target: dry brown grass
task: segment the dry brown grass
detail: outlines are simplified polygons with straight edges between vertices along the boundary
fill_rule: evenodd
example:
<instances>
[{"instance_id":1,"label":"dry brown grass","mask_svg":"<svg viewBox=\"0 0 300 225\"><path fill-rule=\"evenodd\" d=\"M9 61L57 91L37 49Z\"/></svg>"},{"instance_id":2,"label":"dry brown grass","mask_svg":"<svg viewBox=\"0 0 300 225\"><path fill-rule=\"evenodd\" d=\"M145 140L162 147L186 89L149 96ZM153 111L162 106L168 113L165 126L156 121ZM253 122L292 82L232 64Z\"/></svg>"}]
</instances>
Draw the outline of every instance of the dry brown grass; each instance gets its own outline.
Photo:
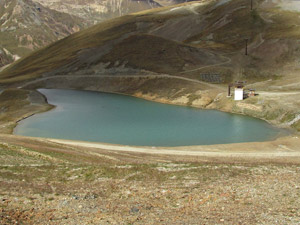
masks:
<instances>
[{"instance_id":1,"label":"dry brown grass","mask_svg":"<svg viewBox=\"0 0 300 225\"><path fill-rule=\"evenodd\" d=\"M150 70L159 73L164 73L173 74L182 70L187 62L190 66L200 66L209 65L212 59L221 62L221 58L216 55L211 55L199 49L173 41L151 35L141 34L143 35L135 35L131 36L115 46L110 52L101 59L106 62L110 62L112 67L115 61L121 60L121 64L125 62L128 63L126 65L133 68Z\"/></svg>"},{"instance_id":2,"label":"dry brown grass","mask_svg":"<svg viewBox=\"0 0 300 225\"><path fill-rule=\"evenodd\" d=\"M1 83L11 83L35 78L46 72L48 72L73 61L80 50L100 46L109 40L116 39L125 34L134 31L136 28L134 21L134 17L130 16L126 16L110 20L85 30L85 31L74 34L33 53L29 56L20 60L7 68L1 73Z\"/></svg>"},{"instance_id":3,"label":"dry brown grass","mask_svg":"<svg viewBox=\"0 0 300 225\"><path fill-rule=\"evenodd\" d=\"M238 51L242 51L245 45L245 38L249 39L249 44L258 41L261 36L267 39L274 38L283 38L287 41L297 38L299 33L298 24L296 13L283 12L276 8L268 9L260 8L261 1L256 1L254 10L250 10L248 1L242 0L236 0L215 8L215 1L195 9L195 14L192 18L188 10L181 13L160 13L174 7L155 9L110 20L68 37L44 48L19 61L2 72L0 76L0 83L9 84L37 78L44 74L56 74L61 73L65 74L87 70L96 65L103 62L109 62L112 68L116 61L122 61L128 67L139 69L145 69L156 72L172 74L176 72L209 64L217 64L220 60L218 54L225 54L232 53L232 63L226 66L233 68L238 67L245 68L247 79L255 81L270 78L271 70L286 56L280 55L273 59L267 51L269 43L264 43L259 52L255 52L256 49L251 49L255 57L242 58ZM182 18L191 18L192 25L198 17L196 13L199 13L200 21L199 28L193 24L195 35L180 43L165 39L158 36L148 36L149 31L168 24L176 23ZM104 51L104 56L93 58L93 54ZM269 13L274 24L264 18ZM286 59L285 63L295 59L296 57ZM227 76L231 78L238 76L233 69L234 76ZM206 39L210 34L214 34L210 40ZM192 43L196 48L184 45ZM171 32L181 32L180 29Z\"/></svg>"},{"instance_id":4,"label":"dry brown grass","mask_svg":"<svg viewBox=\"0 0 300 225\"><path fill-rule=\"evenodd\" d=\"M266 10L267 15L273 15L268 18L274 22L271 25L267 30L265 35L264 36L265 39L299 39L300 37L300 21L296 18L300 18L300 14L299 12L287 11L279 10L278 8L275 8Z\"/></svg>"}]
</instances>

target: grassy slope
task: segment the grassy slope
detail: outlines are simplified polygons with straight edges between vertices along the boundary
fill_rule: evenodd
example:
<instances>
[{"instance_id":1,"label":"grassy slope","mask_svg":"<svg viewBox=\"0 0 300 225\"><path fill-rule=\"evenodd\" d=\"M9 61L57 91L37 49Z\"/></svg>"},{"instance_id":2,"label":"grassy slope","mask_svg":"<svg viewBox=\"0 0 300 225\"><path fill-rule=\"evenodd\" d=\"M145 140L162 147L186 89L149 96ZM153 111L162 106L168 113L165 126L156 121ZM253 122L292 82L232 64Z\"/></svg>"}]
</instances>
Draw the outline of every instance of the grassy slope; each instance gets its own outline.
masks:
<instances>
[{"instance_id":1,"label":"grassy slope","mask_svg":"<svg viewBox=\"0 0 300 225\"><path fill-rule=\"evenodd\" d=\"M120 37L121 35L130 31L134 31L136 27L132 16L128 16L120 18L113 19L90 28L82 32L77 33L52 44L33 53L29 56L18 61L18 62L4 70L1 76L3 78L2 82L13 82L17 80L31 79L39 76L43 73L64 65L71 61L75 57L77 52L84 49L99 46L109 40Z\"/></svg>"},{"instance_id":2,"label":"grassy slope","mask_svg":"<svg viewBox=\"0 0 300 225\"><path fill-rule=\"evenodd\" d=\"M144 34L142 35L133 35L118 44L106 55L101 59L105 62L114 62L119 59L122 59L121 63L126 62L128 63L125 65L135 68L140 68L161 73L167 73L172 74L181 71L187 62L190 65L196 66L200 64L209 64L213 59L220 60L219 56L213 55L213 56L199 49L159 37ZM152 46L146 49L145 46Z\"/></svg>"},{"instance_id":3,"label":"grassy slope","mask_svg":"<svg viewBox=\"0 0 300 225\"><path fill-rule=\"evenodd\" d=\"M118 5L111 3L110 5L110 1L95 5L93 1L89 1L75 2L71 1L62 3L58 2L50 3L42 1L26 0L19 1L13 0L4 0L0 2L0 18L3 17L0 21L3 26L1 27L3 32L0 32L0 38L1 42L0 47L4 47L9 50L12 54L22 57L29 55L33 51L52 43L77 31L90 26L96 22L104 21L110 18L114 18L131 12L135 12L154 7L159 7L161 6L153 1L151 5L146 1L139 2L135 1L123 1L118 10L114 9ZM0 57L4 58L0 61L0 67L8 64L14 61L13 59L7 59L5 55L0 53ZM103 12L99 11L99 7ZM39 21L42 23L35 23Z\"/></svg>"},{"instance_id":4,"label":"grassy slope","mask_svg":"<svg viewBox=\"0 0 300 225\"><path fill-rule=\"evenodd\" d=\"M267 39L286 39L284 38L293 39L300 39L300 13L295 11L283 11L277 8L271 8L273 9L269 9L265 11L271 15L272 15L270 18L273 22L270 27L268 27L265 37Z\"/></svg>"},{"instance_id":5,"label":"grassy slope","mask_svg":"<svg viewBox=\"0 0 300 225\"><path fill-rule=\"evenodd\" d=\"M147 30L137 30L137 21L140 23L147 23L153 26L164 22L171 18L178 18L186 15L170 15L156 14L166 9L156 9L147 11L144 13L139 13L110 20L102 23L86 30L70 36L46 47L32 54L28 57L18 61L18 62L5 70L1 75L2 78L1 83L13 82L37 77L44 73L52 70L76 60L76 57L81 50L100 47L104 45L106 42L117 39L132 32L138 32L140 33L147 32ZM179 46L184 46L181 44L172 42L168 43L168 40L156 38L156 40L162 41L166 47L172 46L171 54L176 51L175 49ZM116 54L114 50L111 54L107 54L104 61L108 59L119 60L113 56ZM182 59L172 60L171 58L169 68L173 67L178 60L182 62ZM144 45L139 45L141 55L145 56L143 52L146 46ZM143 44L140 38L136 35L138 44ZM158 41L156 47L158 48L160 43ZM141 65L136 65L137 67L141 67ZM158 52L154 51L155 55ZM157 63L157 61L152 63L153 64ZM133 44L132 47L136 47ZM147 68L151 70L152 68Z\"/></svg>"},{"instance_id":6,"label":"grassy slope","mask_svg":"<svg viewBox=\"0 0 300 225\"><path fill-rule=\"evenodd\" d=\"M255 37L259 34L264 31L265 23L256 10L250 11L244 1L234 1L229 4L224 4L217 8L213 8L212 10L208 7L204 13L208 15L207 24L201 33L191 37L185 41L188 43L191 43L199 41L204 41L200 46L203 47L206 45L205 41L209 35L213 33L213 41L217 49L224 50L228 49L232 51L236 51L241 49L244 47L246 38L249 39L249 43L251 43ZM214 45L211 46L213 50ZM217 47L222 46L221 49Z\"/></svg>"},{"instance_id":7,"label":"grassy slope","mask_svg":"<svg viewBox=\"0 0 300 225\"><path fill-rule=\"evenodd\" d=\"M211 66L209 72L224 71L230 76L237 77L241 70L246 79L254 81L278 76L282 76L281 65L277 62L287 62L295 60L300 53L296 51L297 47L296 39L300 30L298 24L300 20L296 13L281 10L273 6L268 8L261 6L263 1L257 1L254 10L250 11L248 1L238 0L216 6L216 1L208 1L203 5L194 7L191 3L146 11L110 20L68 37L44 48L19 61L2 72L0 83L9 83L36 78L49 72L57 70L65 74L86 69L103 62L109 62L111 68L117 62L123 62L125 66L140 69L144 69L160 73L167 73L171 74L201 66L219 64L223 62L216 54L226 54L227 59L231 59L231 63L221 67ZM176 38L168 37L162 33L156 33L154 37L147 35L153 31L162 27L176 36L176 32L182 36L182 30L178 24L184 20L188 21L183 25L192 27L192 33L186 32L183 43L171 41ZM102 56L88 61L81 58L88 58L97 51L104 52ZM249 57L244 56L245 38L249 39ZM189 74L197 77L201 70ZM181 11L176 10L170 11L169 9L183 7ZM203 63L212 52L211 59ZM282 49L276 52L269 49ZM200 49L191 49L192 45ZM187 63L190 67L184 68ZM64 67L64 71L58 69Z\"/></svg>"}]
</instances>

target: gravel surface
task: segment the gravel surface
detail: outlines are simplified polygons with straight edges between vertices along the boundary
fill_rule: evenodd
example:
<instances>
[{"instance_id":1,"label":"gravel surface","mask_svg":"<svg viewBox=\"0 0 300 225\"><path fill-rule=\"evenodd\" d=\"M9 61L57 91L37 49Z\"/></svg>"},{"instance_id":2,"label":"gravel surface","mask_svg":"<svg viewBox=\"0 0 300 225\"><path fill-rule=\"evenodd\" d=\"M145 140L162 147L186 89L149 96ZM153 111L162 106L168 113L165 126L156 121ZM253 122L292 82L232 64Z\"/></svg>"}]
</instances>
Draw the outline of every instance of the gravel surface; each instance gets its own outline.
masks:
<instances>
[{"instance_id":1,"label":"gravel surface","mask_svg":"<svg viewBox=\"0 0 300 225\"><path fill-rule=\"evenodd\" d=\"M183 156L151 154L132 152L107 150L55 143L40 139L0 135L0 224L300 224L300 164L288 157L281 161L263 160L248 160L236 158Z\"/></svg>"}]
</instances>

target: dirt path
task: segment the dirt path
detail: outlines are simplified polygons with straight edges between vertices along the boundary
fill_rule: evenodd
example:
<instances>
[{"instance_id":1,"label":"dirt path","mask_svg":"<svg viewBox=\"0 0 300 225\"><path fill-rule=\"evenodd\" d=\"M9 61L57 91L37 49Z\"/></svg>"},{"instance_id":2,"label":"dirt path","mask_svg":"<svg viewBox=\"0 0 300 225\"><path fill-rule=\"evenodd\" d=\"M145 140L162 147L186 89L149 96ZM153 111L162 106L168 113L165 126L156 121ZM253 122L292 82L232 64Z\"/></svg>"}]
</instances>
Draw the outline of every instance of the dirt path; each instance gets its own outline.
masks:
<instances>
[{"instance_id":1,"label":"dirt path","mask_svg":"<svg viewBox=\"0 0 300 225\"><path fill-rule=\"evenodd\" d=\"M300 94L300 92L299 91L287 92L269 92L261 91L258 93L262 96L269 97L277 97L291 95L295 95Z\"/></svg>"},{"instance_id":2,"label":"dirt path","mask_svg":"<svg viewBox=\"0 0 300 225\"><path fill-rule=\"evenodd\" d=\"M127 152L142 153L164 155L177 155L192 156L215 157L219 157L260 158L292 157L300 157L300 138L297 136L288 137L280 138L274 141L264 142L243 143L202 146L169 147L147 147L129 146L125 146L101 143L78 141L65 140L51 139L44 139L53 143L91 148L97 148L97 149L121 152Z\"/></svg>"},{"instance_id":3,"label":"dirt path","mask_svg":"<svg viewBox=\"0 0 300 225\"><path fill-rule=\"evenodd\" d=\"M89 77L93 78L97 77L106 78L120 78L124 77L129 78L164 78L177 79L184 80L208 86L212 88L220 89L224 89L225 90L227 88L224 88L219 85L212 84L198 80L190 78L182 77L174 75L161 74L159 75L112 75L108 76L96 75L72 75L72 77L79 77L77 78L84 77ZM195 69L190 70L181 72L181 74L185 74L191 72L197 71L203 69L209 68L211 67L224 65L230 63L231 63L231 58L222 55L225 61L220 63L204 66L199 67ZM50 79L69 77L71 76L69 75L58 75L54 76L46 77L38 79L28 82L18 87L19 88L25 88L30 85L38 82L43 81Z\"/></svg>"},{"instance_id":4,"label":"dirt path","mask_svg":"<svg viewBox=\"0 0 300 225\"><path fill-rule=\"evenodd\" d=\"M195 69L185 71L181 72L181 74L185 74L187 73L196 71L212 67L217 66L225 65L226 64L231 63L231 58L230 58L223 56L222 57L227 60L224 62L219 63L205 66L202 66Z\"/></svg>"},{"instance_id":5,"label":"dirt path","mask_svg":"<svg viewBox=\"0 0 300 225\"><path fill-rule=\"evenodd\" d=\"M67 75L59 75L46 77L34 80L26 83L18 87L19 88L25 88L31 85L39 82L44 81L51 79L64 78L71 78L69 77L76 78L83 78L81 77L88 78L150 78L148 79L155 78L166 78L175 79L184 80L200 84L208 86L212 88L220 89L224 89L221 86L204 82L199 80L184 77L162 74L160 75L71 75L73 76Z\"/></svg>"}]
</instances>

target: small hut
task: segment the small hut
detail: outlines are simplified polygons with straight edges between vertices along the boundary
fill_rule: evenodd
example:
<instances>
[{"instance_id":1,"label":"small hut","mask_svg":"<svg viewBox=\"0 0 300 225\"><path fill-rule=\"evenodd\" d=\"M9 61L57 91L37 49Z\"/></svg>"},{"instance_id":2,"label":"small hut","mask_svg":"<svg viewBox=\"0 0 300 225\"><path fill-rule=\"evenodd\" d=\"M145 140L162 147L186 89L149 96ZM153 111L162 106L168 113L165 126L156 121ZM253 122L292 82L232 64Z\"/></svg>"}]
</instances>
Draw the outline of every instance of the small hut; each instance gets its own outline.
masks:
<instances>
[{"instance_id":1,"label":"small hut","mask_svg":"<svg viewBox=\"0 0 300 225\"><path fill-rule=\"evenodd\" d=\"M236 87L235 85L234 100L236 101L243 100L244 98L244 86L242 85L237 85Z\"/></svg>"},{"instance_id":2,"label":"small hut","mask_svg":"<svg viewBox=\"0 0 300 225\"><path fill-rule=\"evenodd\" d=\"M231 87L235 87L234 94L234 100L238 101L239 100L243 100L244 98L244 84L247 82L243 81L237 81L233 84L229 84L228 87L228 97L232 96L231 95Z\"/></svg>"}]
</instances>

